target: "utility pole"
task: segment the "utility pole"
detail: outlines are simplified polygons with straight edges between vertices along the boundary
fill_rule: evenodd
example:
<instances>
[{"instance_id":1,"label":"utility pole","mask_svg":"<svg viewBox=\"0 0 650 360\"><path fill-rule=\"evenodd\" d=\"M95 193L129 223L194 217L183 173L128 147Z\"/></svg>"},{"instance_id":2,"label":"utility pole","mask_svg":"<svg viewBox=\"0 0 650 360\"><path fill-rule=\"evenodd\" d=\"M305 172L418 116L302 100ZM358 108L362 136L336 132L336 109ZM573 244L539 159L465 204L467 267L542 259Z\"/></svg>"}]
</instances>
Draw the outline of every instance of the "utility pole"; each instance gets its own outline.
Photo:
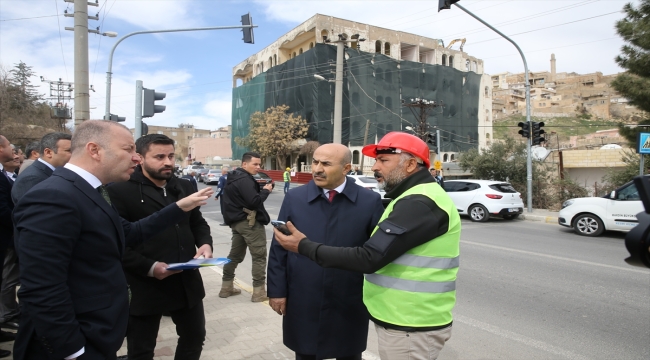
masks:
<instances>
[{"instance_id":1,"label":"utility pole","mask_svg":"<svg viewBox=\"0 0 650 360\"><path fill-rule=\"evenodd\" d=\"M409 127L416 135L426 142L429 138L430 133L429 130L430 125L429 125L427 120L432 111L436 108L443 106L442 102L438 102L416 98L411 100L410 104L403 101L402 106L409 108L413 114L416 120L416 126L413 128Z\"/></svg>"},{"instance_id":2,"label":"utility pole","mask_svg":"<svg viewBox=\"0 0 650 360\"><path fill-rule=\"evenodd\" d=\"M368 119L366 123L365 133L364 136L363 146L364 148L367 144L367 141L369 129L370 120ZM363 169L365 154L364 156L362 152L361 154L360 167L363 174L364 171L364 167Z\"/></svg>"},{"instance_id":3,"label":"utility pole","mask_svg":"<svg viewBox=\"0 0 650 360\"><path fill-rule=\"evenodd\" d=\"M348 42L357 42L357 48L359 48L359 42L365 41L367 39L360 38L360 34L354 34L349 39L343 34L338 34L339 39L335 41L329 39L325 39L325 43L335 43L337 48L337 55L335 79L335 96L334 105L333 128L333 143L342 144L342 104L344 57L345 47ZM319 75L314 75L317 79L322 80L331 81L326 79Z\"/></svg>"},{"instance_id":4,"label":"utility pole","mask_svg":"<svg viewBox=\"0 0 650 360\"><path fill-rule=\"evenodd\" d=\"M65 125L67 120L72 118L70 110L64 100L71 100L72 98L71 94L73 91L73 83L69 82L64 82L60 77L58 81L50 81L41 76L41 81L44 82L49 83L50 87L50 97L47 99L56 100L56 104L51 109L51 118L59 120L59 131L65 131Z\"/></svg>"},{"instance_id":5,"label":"utility pole","mask_svg":"<svg viewBox=\"0 0 650 360\"><path fill-rule=\"evenodd\" d=\"M90 118L89 103L89 92L88 47L88 6L98 6L98 3L91 3L86 0L66 0L64 1L74 3L74 93L75 105L74 109L75 113L75 126Z\"/></svg>"},{"instance_id":6,"label":"utility pole","mask_svg":"<svg viewBox=\"0 0 650 360\"><path fill-rule=\"evenodd\" d=\"M140 80L136 80L135 116L135 126L134 137L136 140L142 137L142 112L143 86L143 82Z\"/></svg>"}]
</instances>

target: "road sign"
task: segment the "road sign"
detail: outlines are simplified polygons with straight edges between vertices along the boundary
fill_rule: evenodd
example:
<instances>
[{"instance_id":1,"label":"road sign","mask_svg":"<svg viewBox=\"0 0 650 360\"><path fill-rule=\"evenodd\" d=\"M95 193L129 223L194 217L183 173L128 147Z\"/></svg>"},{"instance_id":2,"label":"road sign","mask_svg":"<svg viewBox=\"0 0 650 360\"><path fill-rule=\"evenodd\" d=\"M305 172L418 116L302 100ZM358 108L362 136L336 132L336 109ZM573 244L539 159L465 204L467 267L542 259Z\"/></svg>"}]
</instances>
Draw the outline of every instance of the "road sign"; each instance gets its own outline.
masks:
<instances>
[{"instance_id":1,"label":"road sign","mask_svg":"<svg viewBox=\"0 0 650 360\"><path fill-rule=\"evenodd\" d=\"M644 154L650 154L650 133L639 133L638 137L637 148L637 153Z\"/></svg>"},{"instance_id":2,"label":"road sign","mask_svg":"<svg viewBox=\"0 0 650 360\"><path fill-rule=\"evenodd\" d=\"M442 163L440 161L436 160L434 163L434 169L437 170L441 170L442 168Z\"/></svg>"}]
</instances>

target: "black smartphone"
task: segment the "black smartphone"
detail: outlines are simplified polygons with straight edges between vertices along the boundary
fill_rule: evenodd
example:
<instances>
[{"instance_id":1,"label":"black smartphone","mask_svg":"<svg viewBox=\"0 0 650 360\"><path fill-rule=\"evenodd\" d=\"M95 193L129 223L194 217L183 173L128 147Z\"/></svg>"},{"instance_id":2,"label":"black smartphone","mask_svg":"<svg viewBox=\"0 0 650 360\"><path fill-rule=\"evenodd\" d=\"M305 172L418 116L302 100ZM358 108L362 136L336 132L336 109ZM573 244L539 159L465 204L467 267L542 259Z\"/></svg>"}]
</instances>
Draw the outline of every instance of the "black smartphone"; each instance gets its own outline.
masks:
<instances>
[{"instance_id":1,"label":"black smartphone","mask_svg":"<svg viewBox=\"0 0 650 360\"><path fill-rule=\"evenodd\" d=\"M286 235L291 235L291 233L287 227L285 222L283 221L275 220L274 222L272 219L271 224L276 228L282 233Z\"/></svg>"}]
</instances>

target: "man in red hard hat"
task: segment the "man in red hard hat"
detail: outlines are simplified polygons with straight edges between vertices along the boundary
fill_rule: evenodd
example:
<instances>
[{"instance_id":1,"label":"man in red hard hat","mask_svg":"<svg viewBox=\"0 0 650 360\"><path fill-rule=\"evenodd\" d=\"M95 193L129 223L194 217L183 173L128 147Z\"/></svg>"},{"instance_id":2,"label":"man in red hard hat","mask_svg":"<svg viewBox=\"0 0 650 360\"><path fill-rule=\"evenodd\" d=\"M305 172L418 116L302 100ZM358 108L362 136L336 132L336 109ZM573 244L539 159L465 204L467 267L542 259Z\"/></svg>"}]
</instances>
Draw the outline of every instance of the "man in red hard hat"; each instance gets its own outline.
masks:
<instances>
[{"instance_id":1,"label":"man in red hard hat","mask_svg":"<svg viewBox=\"0 0 650 360\"><path fill-rule=\"evenodd\" d=\"M288 221L287 225L292 234L287 236L274 229L276 240L287 250L300 253L324 267L329 267L365 273L363 299L378 334L380 356L382 360L393 359L435 359L451 335L452 321L452 311L456 301L456 278L459 262L460 219L454 203L429 173L429 149L426 143L415 136L400 132L392 132L385 135L378 144L363 147L363 154L377 159L372 169L386 192L385 197L393 199L385 210L369 240L359 247L349 248L327 246L310 240Z\"/></svg>"}]
</instances>

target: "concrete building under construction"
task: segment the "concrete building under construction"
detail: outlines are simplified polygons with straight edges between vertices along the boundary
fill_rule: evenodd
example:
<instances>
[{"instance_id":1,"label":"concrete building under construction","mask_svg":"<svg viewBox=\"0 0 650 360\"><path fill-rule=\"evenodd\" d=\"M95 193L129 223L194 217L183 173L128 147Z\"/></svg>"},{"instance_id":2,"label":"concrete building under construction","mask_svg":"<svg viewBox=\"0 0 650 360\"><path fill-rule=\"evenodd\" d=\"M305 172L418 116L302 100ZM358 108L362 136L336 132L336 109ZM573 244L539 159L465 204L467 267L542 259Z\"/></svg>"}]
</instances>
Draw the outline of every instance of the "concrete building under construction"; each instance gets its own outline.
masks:
<instances>
[{"instance_id":1,"label":"concrete building under construction","mask_svg":"<svg viewBox=\"0 0 650 360\"><path fill-rule=\"evenodd\" d=\"M329 80L333 79L336 59L336 47L327 43L328 39L356 38L345 51L344 67L342 142L353 150L353 164L358 164L368 123L368 143L375 143L388 131L403 130L417 122L412 113L400 104L421 98L445 104L426 118L430 132L441 129L442 147L440 158L450 160L457 158L457 152L490 145L492 130L492 79L483 73L483 61L458 50L445 47L442 40L365 24L324 15L316 14L257 53L233 67L232 137L234 159L247 149L238 146L234 139L248 135L248 121L252 113L282 104L289 105L290 111L306 118L310 126L306 141L313 140L323 143L332 142L332 125L334 101L334 85L329 82L316 80L313 75L320 75ZM300 171L310 164L309 157L296 153L288 160ZM277 168L274 159L270 159L265 168Z\"/></svg>"}]
</instances>

